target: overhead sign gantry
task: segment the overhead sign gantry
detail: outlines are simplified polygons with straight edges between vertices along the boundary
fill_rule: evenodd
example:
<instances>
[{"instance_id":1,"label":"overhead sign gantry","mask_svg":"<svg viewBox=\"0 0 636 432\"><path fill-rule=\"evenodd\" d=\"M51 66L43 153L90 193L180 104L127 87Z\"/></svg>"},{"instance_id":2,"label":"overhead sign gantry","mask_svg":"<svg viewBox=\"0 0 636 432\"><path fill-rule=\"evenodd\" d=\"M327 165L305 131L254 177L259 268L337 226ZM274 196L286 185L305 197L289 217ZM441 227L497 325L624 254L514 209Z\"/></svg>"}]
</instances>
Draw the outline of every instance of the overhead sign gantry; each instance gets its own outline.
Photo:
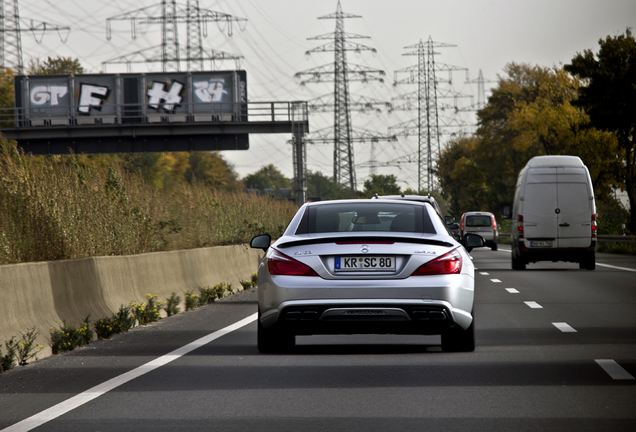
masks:
<instances>
[{"instance_id":1,"label":"overhead sign gantry","mask_svg":"<svg viewBox=\"0 0 636 432\"><path fill-rule=\"evenodd\" d=\"M249 149L249 133L293 133L301 123L303 131L309 131L306 102L248 102L246 72L240 71L173 72L139 74L96 74L17 76L15 80L15 108L3 108L0 117L2 132L7 139L15 139L25 151L34 154L94 153L241 150Z\"/></svg>"}]
</instances>

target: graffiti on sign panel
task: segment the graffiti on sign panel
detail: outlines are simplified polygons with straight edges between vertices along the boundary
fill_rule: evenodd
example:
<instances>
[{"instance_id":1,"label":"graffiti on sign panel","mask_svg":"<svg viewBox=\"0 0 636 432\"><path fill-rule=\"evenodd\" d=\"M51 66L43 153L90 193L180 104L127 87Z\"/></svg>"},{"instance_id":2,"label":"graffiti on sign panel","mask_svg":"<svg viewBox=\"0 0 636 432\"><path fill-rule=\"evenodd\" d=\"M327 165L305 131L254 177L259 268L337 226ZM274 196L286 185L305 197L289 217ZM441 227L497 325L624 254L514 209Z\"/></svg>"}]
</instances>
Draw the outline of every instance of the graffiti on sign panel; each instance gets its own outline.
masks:
<instances>
[{"instance_id":1,"label":"graffiti on sign panel","mask_svg":"<svg viewBox=\"0 0 636 432\"><path fill-rule=\"evenodd\" d=\"M182 99L182 92L184 88L183 84L177 81L172 81L172 82L167 92L165 89L166 85L162 82L153 81L152 86L147 90L148 102L148 106L153 109L158 110L163 109L168 112L173 112L176 107L180 106Z\"/></svg>"},{"instance_id":2,"label":"graffiti on sign panel","mask_svg":"<svg viewBox=\"0 0 636 432\"><path fill-rule=\"evenodd\" d=\"M68 86L54 85L46 84L48 85L37 85L32 87L30 93L30 101L32 105L41 106L55 106L60 105L60 101L68 92Z\"/></svg>"},{"instance_id":3,"label":"graffiti on sign panel","mask_svg":"<svg viewBox=\"0 0 636 432\"><path fill-rule=\"evenodd\" d=\"M217 80L210 79L203 81L193 81L193 85L195 89L194 93L198 101L204 103L217 103L222 101L224 95L231 95L225 88L225 84L224 80Z\"/></svg>"},{"instance_id":4,"label":"graffiti on sign panel","mask_svg":"<svg viewBox=\"0 0 636 432\"><path fill-rule=\"evenodd\" d=\"M101 111L102 105L108 97L110 91L108 87L104 86L80 83L78 110L79 113L89 115L92 108Z\"/></svg>"}]
</instances>

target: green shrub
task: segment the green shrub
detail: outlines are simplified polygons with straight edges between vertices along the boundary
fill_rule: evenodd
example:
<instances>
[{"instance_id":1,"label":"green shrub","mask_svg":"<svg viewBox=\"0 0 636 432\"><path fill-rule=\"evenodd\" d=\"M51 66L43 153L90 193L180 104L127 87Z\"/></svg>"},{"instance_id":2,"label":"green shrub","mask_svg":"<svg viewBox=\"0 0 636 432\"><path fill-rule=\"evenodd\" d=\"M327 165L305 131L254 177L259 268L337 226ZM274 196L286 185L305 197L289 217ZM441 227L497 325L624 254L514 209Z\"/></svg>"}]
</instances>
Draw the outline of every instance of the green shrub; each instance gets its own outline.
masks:
<instances>
[{"instance_id":1,"label":"green shrub","mask_svg":"<svg viewBox=\"0 0 636 432\"><path fill-rule=\"evenodd\" d=\"M187 291L185 294L185 309L186 311L195 309L196 307L200 306L200 297L194 293L192 289L191 291Z\"/></svg>"},{"instance_id":2,"label":"green shrub","mask_svg":"<svg viewBox=\"0 0 636 432\"><path fill-rule=\"evenodd\" d=\"M121 305L119 311L111 316L110 318L104 318L95 322L94 327L97 334L100 338L106 339L115 334L127 331L135 326L135 317L131 315L132 306Z\"/></svg>"},{"instance_id":3,"label":"green shrub","mask_svg":"<svg viewBox=\"0 0 636 432\"><path fill-rule=\"evenodd\" d=\"M179 307L178 306L182 299L173 292L170 297L166 299L164 310L166 311L167 316L171 316L179 313L180 311Z\"/></svg>"},{"instance_id":4,"label":"green shrub","mask_svg":"<svg viewBox=\"0 0 636 432\"><path fill-rule=\"evenodd\" d=\"M87 316L79 329L67 324L64 319L59 326L59 329L50 328L50 335L51 337L50 344L53 354L57 354L65 351L70 351L80 346L90 343L94 334L89 325L89 316Z\"/></svg>"},{"instance_id":5,"label":"green shrub","mask_svg":"<svg viewBox=\"0 0 636 432\"><path fill-rule=\"evenodd\" d=\"M200 300L201 298L200 304L202 305L211 303L215 301L217 297L216 289L213 287L201 287L200 289L199 287L200 293Z\"/></svg>"},{"instance_id":6,"label":"green shrub","mask_svg":"<svg viewBox=\"0 0 636 432\"><path fill-rule=\"evenodd\" d=\"M34 328L33 328L22 334L21 337L15 345L16 355L17 353L18 364L23 366L27 364L30 359L36 357L38 351L42 350L44 346L35 343L35 341L40 332Z\"/></svg>"},{"instance_id":7,"label":"green shrub","mask_svg":"<svg viewBox=\"0 0 636 432\"><path fill-rule=\"evenodd\" d=\"M251 278L252 284L253 286L257 286L258 280L258 273L254 272L251 274Z\"/></svg>"},{"instance_id":8,"label":"green shrub","mask_svg":"<svg viewBox=\"0 0 636 432\"><path fill-rule=\"evenodd\" d=\"M247 290L251 288L252 286L252 281L250 280L241 280L239 281L243 289L243 290Z\"/></svg>"},{"instance_id":9,"label":"green shrub","mask_svg":"<svg viewBox=\"0 0 636 432\"><path fill-rule=\"evenodd\" d=\"M139 324L140 325L145 325L149 323L158 321L161 317L160 313L162 301L158 300L158 296L156 295L146 294L147 301L137 305L134 301L132 310L135 317Z\"/></svg>"},{"instance_id":10,"label":"green shrub","mask_svg":"<svg viewBox=\"0 0 636 432\"><path fill-rule=\"evenodd\" d=\"M16 366L16 344L15 337L10 338L12 339L5 341L5 346L7 350L7 354L3 356L0 349L0 372L11 369Z\"/></svg>"}]
</instances>

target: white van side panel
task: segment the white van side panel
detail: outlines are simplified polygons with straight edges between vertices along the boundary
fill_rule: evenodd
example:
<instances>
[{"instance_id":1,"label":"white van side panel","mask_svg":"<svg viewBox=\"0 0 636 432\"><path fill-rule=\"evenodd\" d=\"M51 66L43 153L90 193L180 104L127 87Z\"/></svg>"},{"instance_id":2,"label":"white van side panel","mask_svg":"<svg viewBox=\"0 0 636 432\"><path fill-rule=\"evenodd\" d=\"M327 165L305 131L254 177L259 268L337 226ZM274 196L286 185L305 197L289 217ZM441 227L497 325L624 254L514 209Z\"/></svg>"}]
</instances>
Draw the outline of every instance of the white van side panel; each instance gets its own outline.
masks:
<instances>
[{"instance_id":1,"label":"white van side panel","mask_svg":"<svg viewBox=\"0 0 636 432\"><path fill-rule=\"evenodd\" d=\"M593 207L593 194L590 188L588 174L585 168L561 167L557 169L558 174L557 193L558 207L560 211L558 218L558 247L589 247L591 239L591 215L596 211Z\"/></svg>"},{"instance_id":2,"label":"white van side panel","mask_svg":"<svg viewBox=\"0 0 636 432\"><path fill-rule=\"evenodd\" d=\"M557 193L555 185L557 180L556 168L552 167L527 168L525 185L522 189L520 198L522 202L520 214L524 217L525 239L526 246L531 248L531 242L538 241L553 241L552 247L556 247L557 225L557 214L554 212L557 207Z\"/></svg>"}]
</instances>

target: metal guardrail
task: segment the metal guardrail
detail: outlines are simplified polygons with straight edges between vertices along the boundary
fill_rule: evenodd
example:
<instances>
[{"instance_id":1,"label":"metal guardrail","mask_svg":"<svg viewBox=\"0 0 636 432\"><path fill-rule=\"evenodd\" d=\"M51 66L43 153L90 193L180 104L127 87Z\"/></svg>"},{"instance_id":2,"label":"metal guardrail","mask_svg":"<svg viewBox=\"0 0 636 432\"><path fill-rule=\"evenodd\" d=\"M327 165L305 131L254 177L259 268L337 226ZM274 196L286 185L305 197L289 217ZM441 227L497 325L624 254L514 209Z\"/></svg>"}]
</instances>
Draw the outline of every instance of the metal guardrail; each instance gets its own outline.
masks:
<instances>
[{"instance_id":1,"label":"metal guardrail","mask_svg":"<svg viewBox=\"0 0 636 432\"><path fill-rule=\"evenodd\" d=\"M636 236L632 235L598 235L596 240L600 243L610 243L631 244L636 244ZM501 237L505 237L510 238L512 234L508 233L499 233L498 235Z\"/></svg>"},{"instance_id":2,"label":"metal guardrail","mask_svg":"<svg viewBox=\"0 0 636 432\"><path fill-rule=\"evenodd\" d=\"M0 107L0 127L4 128L27 129L46 128L51 126L80 127L99 125L174 123L240 122L306 122L308 118L308 110L306 101L276 101L272 102L217 103L209 105L208 110L203 110L201 104L187 103L181 104L178 111L172 112L167 112L162 109L154 109L146 104L113 104L109 106L109 112L97 110L93 106L89 114L84 114L78 109L91 107L74 106L47 108L30 108Z\"/></svg>"}]
</instances>

